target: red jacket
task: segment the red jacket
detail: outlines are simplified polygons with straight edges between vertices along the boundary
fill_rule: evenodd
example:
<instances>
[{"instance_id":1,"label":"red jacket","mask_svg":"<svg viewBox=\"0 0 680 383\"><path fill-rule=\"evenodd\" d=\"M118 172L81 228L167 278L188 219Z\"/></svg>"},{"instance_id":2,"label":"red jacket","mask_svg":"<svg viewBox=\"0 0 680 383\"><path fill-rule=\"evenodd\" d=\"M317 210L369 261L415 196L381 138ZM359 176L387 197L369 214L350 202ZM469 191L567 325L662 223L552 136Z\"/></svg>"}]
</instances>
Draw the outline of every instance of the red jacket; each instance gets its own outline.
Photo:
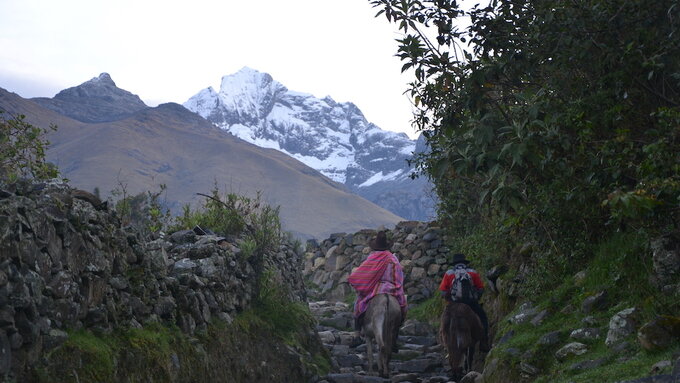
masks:
<instances>
[{"instance_id":1,"label":"red jacket","mask_svg":"<svg viewBox=\"0 0 680 383\"><path fill-rule=\"evenodd\" d=\"M445 274L439 287L439 291L449 292L451 289L453 281L455 278L455 274L453 269L449 269ZM467 268L466 271L471 277L473 284L476 289L480 290L484 289L484 284L479 274L475 270L471 268Z\"/></svg>"}]
</instances>

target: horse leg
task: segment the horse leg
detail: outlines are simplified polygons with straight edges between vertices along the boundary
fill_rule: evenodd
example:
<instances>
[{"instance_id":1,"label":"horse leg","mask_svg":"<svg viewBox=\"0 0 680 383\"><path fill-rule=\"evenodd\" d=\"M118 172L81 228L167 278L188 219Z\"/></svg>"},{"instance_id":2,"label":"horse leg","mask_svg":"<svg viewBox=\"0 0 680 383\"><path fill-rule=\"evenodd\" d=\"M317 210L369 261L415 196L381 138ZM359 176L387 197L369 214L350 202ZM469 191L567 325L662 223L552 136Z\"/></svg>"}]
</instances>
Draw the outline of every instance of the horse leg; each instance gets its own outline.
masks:
<instances>
[{"instance_id":1,"label":"horse leg","mask_svg":"<svg viewBox=\"0 0 680 383\"><path fill-rule=\"evenodd\" d=\"M470 346L469 346L466 351L465 366L465 373L472 371L475 348L474 344Z\"/></svg>"},{"instance_id":2,"label":"horse leg","mask_svg":"<svg viewBox=\"0 0 680 383\"><path fill-rule=\"evenodd\" d=\"M374 333L377 349L377 366L379 375L383 376L384 372L384 359L383 355L385 348L385 336L384 331L385 313L383 312L381 316L377 317L374 323Z\"/></svg>"},{"instance_id":3,"label":"horse leg","mask_svg":"<svg viewBox=\"0 0 680 383\"><path fill-rule=\"evenodd\" d=\"M368 364L368 369L369 375L373 375L373 342L371 338L370 337L366 337L367 354Z\"/></svg>"},{"instance_id":4,"label":"horse leg","mask_svg":"<svg viewBox=\"0 0 680 383\"><path fill-rule=\"evenodd\" d=\"M389 377L389 360L391 352L391 344L387 343L383 344L379 351L380 355L379 358L379 368L380 376L385 378Z\"/></svg>"},{"instance_id":5,"label":"horse leg","mask_svg":"<svg viewBox=\"0 0 680 383\"><path fill-rule=\"evenodd\" d=\"M452 373L455 378L459 378L463 370L464 354L462 350L452 347L449 352L449 360L451 368Z\"/></svg>"}]
</instances>

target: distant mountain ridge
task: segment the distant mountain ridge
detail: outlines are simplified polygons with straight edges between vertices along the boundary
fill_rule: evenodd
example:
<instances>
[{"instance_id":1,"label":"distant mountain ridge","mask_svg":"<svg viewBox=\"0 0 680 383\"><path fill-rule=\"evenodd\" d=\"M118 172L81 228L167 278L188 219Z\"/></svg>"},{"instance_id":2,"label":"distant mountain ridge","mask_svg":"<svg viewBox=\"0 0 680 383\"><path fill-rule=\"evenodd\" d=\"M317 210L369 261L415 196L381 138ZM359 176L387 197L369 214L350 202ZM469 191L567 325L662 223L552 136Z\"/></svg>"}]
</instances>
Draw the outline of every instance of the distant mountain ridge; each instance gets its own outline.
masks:
<instances>
[{"instance_id":1,"label":"distant mountain ridge","mask_svg":"<svg viewBox=\"0 0 680 383\"><path fill-rule=\"evenodd\" d=\"M61 91L53 98L33 98L32 100L44 107L82 122L92 123L116 121L148 107L139 97L125 90L118 88L108 73L104 73L78 86L69 88Z\"/></svg>"},{"instance_id":2,"label":"distant mountain ridge","mask_svg":"<svg viewBox=\"0 0 680 383\"><path fill-rule=\"evenodd\" d=\"M386 131L367 121L357 106L351 103L338 103L330 97L319 99L310 94L292 91L273 79L271 75L245 67L233 75L223 76L219 92L210 87L202 90L185 102L184 106L240 138L259 146L279 150L297 159L336 181L345 184L350 190L395 213L408 219L429 220L434 214L434 202L430 192L431 186L427 179L410 180L411 170L407 162L416 150L416 141L412 140L405 134Z\"/></svg>"},{"instance_id":3,"label":"distant mountain ridge","mask_svg":"<svg viewBox=\"0 0 680 383\"><path fill-rule=\"evenodd\" d=\"M266 203L281 206L280 214L284 228L303 238L322 238L333 233L383 225L391 226L403 219L348 191L344 186L329 179L302 163L278 151L258 147L233 136L180 105L171 103L152 108L145 105L137 96L116 87L109 75L103 74L79 86L67 89L52 99L28 100L0 88L0 108L14 114L25 114L30 123L45 127L55 123L59 130L48 135L50 143L46 158L57 165L62 173L75 186L91 192L96 186L104 194L124 184L129 195L157 189L160 184L167 184L167 193L164 197L176 211L185 203L198 203L202 198L195 193L208 193L216 185L224 192L252 195L261 190Z\"/></svg>"}]
</instances>

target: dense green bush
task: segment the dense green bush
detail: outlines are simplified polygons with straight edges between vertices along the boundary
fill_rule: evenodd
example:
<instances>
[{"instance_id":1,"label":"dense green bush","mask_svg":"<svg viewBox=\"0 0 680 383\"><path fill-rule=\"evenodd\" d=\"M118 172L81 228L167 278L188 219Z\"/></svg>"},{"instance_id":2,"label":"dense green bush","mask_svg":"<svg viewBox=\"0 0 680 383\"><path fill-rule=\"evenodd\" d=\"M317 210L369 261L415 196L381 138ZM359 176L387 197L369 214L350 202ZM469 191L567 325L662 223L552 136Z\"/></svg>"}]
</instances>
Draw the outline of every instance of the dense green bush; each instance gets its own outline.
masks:
<instances>
[{"instance_id":1,"label":"dense green bush","mask_svg":"<svg viewBox=\"0 0 680 383\"><path fill-rule=\"evenodd\" d=\"M432 149L415 160L418 168L432 179L441 202L438 218L458 238L474 236L481 232L502 238L500 251L512 256L513 249L527 242L536 244L532 257L544 276L571 272L593 254L598 242L616 232L642 233L651 237L677 229L680 224L680 42L680 8L673 0L624 2L613 0L579 2L515 0L490 2L467 10L454 0L370 0L383 16L399 25L405 35L399 42L398 55L415 77L408 90L417 108L415 123ZM460 30L455 19L469 18L469 27Z\"/></svg>"}]
</instances>

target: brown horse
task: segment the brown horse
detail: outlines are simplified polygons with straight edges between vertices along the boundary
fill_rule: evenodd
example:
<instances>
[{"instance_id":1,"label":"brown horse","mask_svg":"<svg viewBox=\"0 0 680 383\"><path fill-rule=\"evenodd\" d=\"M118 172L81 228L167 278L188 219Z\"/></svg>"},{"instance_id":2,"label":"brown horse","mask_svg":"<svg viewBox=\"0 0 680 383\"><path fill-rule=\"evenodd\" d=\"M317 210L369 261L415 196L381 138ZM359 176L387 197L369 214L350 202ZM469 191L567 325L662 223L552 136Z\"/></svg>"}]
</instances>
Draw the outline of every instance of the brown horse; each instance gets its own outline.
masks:
<instances>
[{"instance_id":1,"label":"brown horse","mask_svg":"<svg viewBox=\"0 0 680 383\"><path fill-rule=\"evenodd\" d=\"M366 340L369 374L373 374L373 339L376 342L378 355L378 371L381 377L389 377L390 370L389 365L392 349L401 321L401 310L398 301L394 296L386 294L378 294L370 300L366 311L364 315L362 326L362 334Z\"/></svg>"},{"instance_id":2,"label":"brown horse","mask_svg":"<svg viewBox=\"0 0 680 383\"><path fill-rule=\"evenodd\" d=\"M453 378L458 379L471 370L473 363L473 359L476 345L482 338L484 329L479 318L469 306L463 303L450 302L446 307L442 315L439 334L440 338L440 342L446 346L448 353L448 359L451 367Z\"/></svg>"}]
</instances>

